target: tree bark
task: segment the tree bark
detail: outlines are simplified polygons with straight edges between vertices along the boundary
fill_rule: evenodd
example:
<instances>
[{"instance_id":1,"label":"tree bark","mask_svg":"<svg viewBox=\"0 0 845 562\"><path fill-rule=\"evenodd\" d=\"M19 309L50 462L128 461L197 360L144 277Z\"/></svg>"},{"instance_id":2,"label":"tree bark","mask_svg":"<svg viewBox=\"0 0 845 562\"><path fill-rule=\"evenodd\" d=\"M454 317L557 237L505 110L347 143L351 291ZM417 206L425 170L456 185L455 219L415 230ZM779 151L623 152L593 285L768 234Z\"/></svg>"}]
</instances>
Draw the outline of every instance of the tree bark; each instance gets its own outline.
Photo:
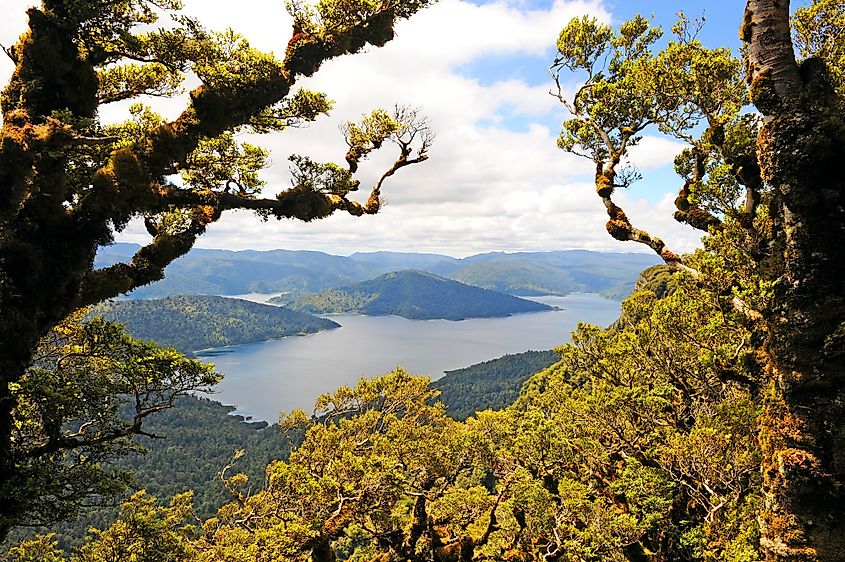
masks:
<instances>
[{"instance_id":1,"label":"tree bark","mask_svg":"<svg viewBox=\"0 0 845 562\"><path fill-rule=\"evenodd\" d=\"M761 545L768 561L845 561L845 327L845 178L839 169L845 158L845 126L841 114L843 101L835 98L822 60L806 60L800 67L795 61L789 33L789 2L770 0L748 0L741 36L748 44L748 66L752 100L765 117L758 139L757 148L762 177L774 190L769 212L777 227L773 248L781 265L777 270L772 309L765 314L769 335L763 351L767 364L766 396L760 430L764 507L760 517Z\"/></svg>"}]
</instances>

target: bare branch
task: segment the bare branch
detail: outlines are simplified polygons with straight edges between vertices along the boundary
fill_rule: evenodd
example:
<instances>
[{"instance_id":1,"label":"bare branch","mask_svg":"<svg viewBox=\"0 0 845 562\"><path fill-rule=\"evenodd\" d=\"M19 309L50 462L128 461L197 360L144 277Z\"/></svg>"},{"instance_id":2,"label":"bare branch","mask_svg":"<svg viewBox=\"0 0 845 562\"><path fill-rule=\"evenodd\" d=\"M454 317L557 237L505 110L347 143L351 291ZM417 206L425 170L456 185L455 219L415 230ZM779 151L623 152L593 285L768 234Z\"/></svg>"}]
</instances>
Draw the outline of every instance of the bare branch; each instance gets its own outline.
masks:
<instances>
[{"instance_id":1,"label":"bare branch","mask_svg":"<svg viewBox=\"0 0 845 562\"><path fill-rule=\"evenodd\" d=\"M13 63L17 65L18 61L18 60L12 48L4 46L4 45L0 43L0 48L8 57Z\"/></svg>"}]
</instances>

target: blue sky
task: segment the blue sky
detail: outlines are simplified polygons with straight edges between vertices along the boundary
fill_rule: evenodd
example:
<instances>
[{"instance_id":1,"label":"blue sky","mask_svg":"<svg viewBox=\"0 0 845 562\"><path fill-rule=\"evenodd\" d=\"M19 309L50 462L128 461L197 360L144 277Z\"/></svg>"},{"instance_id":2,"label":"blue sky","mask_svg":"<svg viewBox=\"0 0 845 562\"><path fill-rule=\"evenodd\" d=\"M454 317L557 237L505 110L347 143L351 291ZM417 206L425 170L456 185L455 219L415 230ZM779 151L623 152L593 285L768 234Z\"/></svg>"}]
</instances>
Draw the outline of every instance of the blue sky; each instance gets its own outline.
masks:
<instances>
[{"instance_id":1,"label":"blue sky","mask_svg":"<svg viewBox=\"0 0 845 562\"><path fill-rule=\"evenodd\" d=\"M327 63L313 78L301 81L303 86L324 91L336 102L333 114L308 128L251 140L271 149L271 162L264 174L269 195L290 185L287 156L292 153L306 154L320 160L342 162L345 148L337 129L340 122L358 117L376 107L390 107L396 102L417 106L429 117L438 137L427 163L401 170L384 190L388 205L377 216L360 219L340 215L307 224L291 221L263 223L249 213L233 213L214 225L200 243L203 247L316 249L340 254L376 250L439 252L459 256L486 251L513 251L585 248L612 251L644 251L639 246L613 241L604 230L604 209L592 186L592 164L557 150L554 142L566 112L548 93L551 83L547 72L558 31L573 17L586 13L616 25L638 12L650 16L668 32L680 8L690 17L705 16L707 22L700 36L705 45L739 47L738 30L744 2L577 0L443 0L397 27L397 38L384 47ZM688 251L698 244L698 234L674 222L671 216L679 183L670 163L684 145L652 133L630 157L643 173L643 180L617 197L635 224L663 237L674 251ZM186 10L215 30L233 26L263 50L283 52L291 22L280 0L186 0ZM5 18L0 23L0 44L9 45L25 27L24 8L33 0L3 0ZM373 182L396 155L377 154L362 166L362 183ZM171 100L146 100L165 116L176 117L187 103L185 95ZM105 122L125 119L126 105L104 107L100 116ZM146 236L141 226L133 223L119 239L143 243ZM0 80L6 81L12 65L0 61Z\"/></svg>"}]
</instances>

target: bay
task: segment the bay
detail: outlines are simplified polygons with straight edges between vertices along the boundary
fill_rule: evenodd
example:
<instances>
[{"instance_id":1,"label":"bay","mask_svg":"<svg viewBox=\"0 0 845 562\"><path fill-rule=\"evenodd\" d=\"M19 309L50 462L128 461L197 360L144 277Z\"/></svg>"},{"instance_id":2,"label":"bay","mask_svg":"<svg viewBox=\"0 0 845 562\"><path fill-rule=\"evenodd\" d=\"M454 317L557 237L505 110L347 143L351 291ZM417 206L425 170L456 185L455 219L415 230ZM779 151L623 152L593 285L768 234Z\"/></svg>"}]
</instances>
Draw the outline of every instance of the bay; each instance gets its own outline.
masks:
<instances>
[{"instance_id":1,"label":"bay","mask_svg":"<svg viewBox=\"0 0 845 562\"><path fill-rule=\"evenodd\" d=\"M619 315L620 303L594 294L581 293L560 297L537 297L531 299L558 307L559 310L514 315L506 318L470 319L458 321L436 320L410 320L396 316L328 315L342 327L313 334L232 347L202 359L213 363L225 377L212 398L236 406L238 414L272 422L277 421L279 412L301 408L310 413L317 396L343 385L354 385L361 376L372 377L385 373L399 366L412 373L439 378L446 372L505 355L530 350L548 350L569 341L570 332L582 321L604 326L614 321ZM238 297L265 303L271 295L238 295Z\"/></svg>"}]
</instances>

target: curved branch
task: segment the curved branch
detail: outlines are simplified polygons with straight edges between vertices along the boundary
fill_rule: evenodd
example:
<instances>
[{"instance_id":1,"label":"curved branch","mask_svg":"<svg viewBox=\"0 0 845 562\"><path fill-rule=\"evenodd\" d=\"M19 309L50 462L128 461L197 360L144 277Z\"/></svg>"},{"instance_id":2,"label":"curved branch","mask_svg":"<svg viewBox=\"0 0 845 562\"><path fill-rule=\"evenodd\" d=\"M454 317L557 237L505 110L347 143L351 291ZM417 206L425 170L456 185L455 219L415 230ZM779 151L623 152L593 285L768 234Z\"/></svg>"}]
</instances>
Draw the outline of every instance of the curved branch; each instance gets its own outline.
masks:
<instances>
[{"instance_id":1,"label":"curved branch","mask_svg":"<svg viewBox=\"0 0 845 562\"><path fill-rule=\"evenodd\" d=\"M597 174L596 183L599 194L607 210L609 219L605 226L609 234L615 239L621 241L631 241L640 243L649 247L662 258L671 269L679 271L684 271L697 277L698 271L683 264L681 257L667 248L665 243L658 237L651 235L647 231L634 227L621 207L615 204L612 200L610 194L602 195L601 191L606 182L610 181L612 184L612 179L606 174Z\"/></svg>"},{"instance_id":2,"label":"curved branch","mask_svg":"<svg viewBox=\"0 0 845 562\"><path fill-rule=\"evenodd\" d=\"M699 230L708 232L712 229L721 229L722 225L722 221L718 218L690 201L690 193L689 189L692 184L702 181L705 171L705 166L706 154L696 148L693 149L695 157L694 173L693 178L686 180L674 202L677 210L673 215L676 221L685 223Z\"/></svg>"},{"instance_id":3,"label":"curved branch","mask_svg":"<svg viewBox=\"0 0 845 562\"><path fill-rule=\"evenodd\" d=\"M366 19L332 35L330 39L308 36L290 43L284 62L273 72L268 72L258 80L232 87L216 88L203 85L192 91L190 104L176 120L162 125L152 131L148 138L140 139L135 146L116 153L98 173L99 176L113 176L120 171L116 157L132 161L131 178L116 178L120 184L157 183L161 176L166 176L186 167L187 159L203 138L214 138L226 131L248 123L255 115L285 98L299 75L310 76L327 60L359 51L368 44L380 46L391 40L395 6L387 6ZM90 205L81 212L97 222L126 219L138 211L131 197L127 199L125 190L117 189L116 181L107 181L100 185L95 181ZM113 217L115 209L119 217Z\"/></svg>"},{"instance_id":4,"label":"curved branch","mask_svg":"<svg viewBox=\"0 0 845 562\"><path fill-rule=\"evenodd\" d=\"M252 210L281 219L295 218L306 222L327 217L337 211L345 211L354 216L373 215L380 210L382 203L380 195L383 182L400 168L426 160L427 156L410 159L402 155L372 189L369 197L364 204L346 198L346 194L328 194L299 186L280 192L275 198L252 198L234 193L190 190L169 186L157 186L149 195L144 211L153 214L179 209L189 210L192 216L189 225L179 232L159 231L151 220L144 221L147 229L153 236L153 241L137 251L130 263L119 263L106 268L91 271L83 277L79 306L90 305L162 279L167 266L190 250L209 224L218 220L223 211L239 209Z\"/></svg>"}]
</instances>

